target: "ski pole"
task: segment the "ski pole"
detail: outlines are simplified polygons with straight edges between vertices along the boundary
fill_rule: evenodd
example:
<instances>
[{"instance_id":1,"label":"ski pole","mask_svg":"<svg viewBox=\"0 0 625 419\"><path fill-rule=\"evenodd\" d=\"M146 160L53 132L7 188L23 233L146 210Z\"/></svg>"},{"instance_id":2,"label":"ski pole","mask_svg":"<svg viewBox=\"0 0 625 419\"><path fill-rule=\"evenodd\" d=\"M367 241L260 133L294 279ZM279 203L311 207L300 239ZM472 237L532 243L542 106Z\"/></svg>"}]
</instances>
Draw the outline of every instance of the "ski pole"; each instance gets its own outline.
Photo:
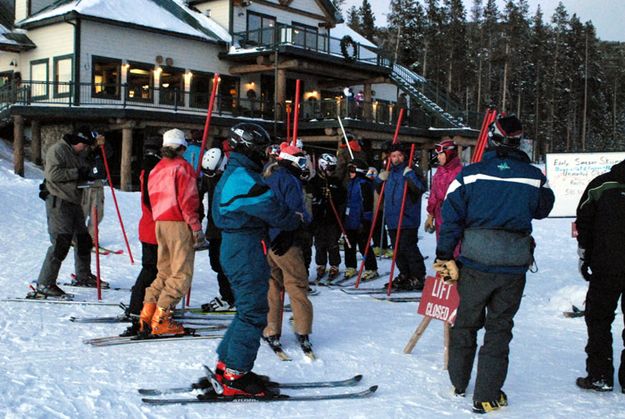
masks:
<instances>
[{"instance_id":1,"label":"ski pole","mask_svg":"<svg viewBox=\"0 0 625 419\"><path fill-rule=\"evenodd\" d=\"M102 300L101 286L100 265L99 239L99 229L97 219L97 211L95 201L92 206L91 215L91 219L96 221L92 224L94 224L94 239L96 258L96 280L97 296L98 302Z\"/></svg>"},{"instance_id":2,"label":"ski pole","mask_svg":"<svg viewBox=\"0 0 625 419\"><path fill-rule=\"evenodd\" d=\"M125 230L123 221L121 215L116 197L115 190L113 185L109 167L105 149L104 144L100 145L106 172L107 178L112 195L118 218L123 235L128 252L131 264L134 264L134 261ZM96 219L96 225L97 223L97 217Z\"/></svg>"},{"instance_id":3,"label":"ski pole","mask_svg":"<svg viewBox=\"0 0 625 419\"><path fill-rule=\"evenodd\" d=\"M342 123L340 115L338 115L337 118L340 127L347 147L350 155L351 159L354 160L354 156L350 145L347 137L346 132Z\"/></svg>"},{"instance_id":4,"label":"ski pole","mask_svg":"<svg viewBox=\"0 0 625 419\"><path fill-rule=\"evenodd\" d=\"M479 162L483 156L484 150L486 147L488 136L488 128L491 123L495 120L497 112L495 107L492 105L487 109L481 128L480 133L477 140L475 152L471 160L472 163Z\"/></svg>"},{"instance_id":5,"label":"ski pole","mask_svg":"<svg viewBox=\"0 0 625 419\"><path fill-rule=\"evenodd\" d=\"M219 73L215 73L214 75L210 98L209 100L208 107L204 128L202 140L196 171L196 178L200 176L202 158L206 145L212 114L214 103L219 82Z\"/></svg>"},{"instance_id":6,"label":"ski pole","mask_svg":"<svg viewBox=\"0 0 625 419\"><path fill-rule=\"evenodd\" d=\"M297 78L296 83L296 90L294 104L294 108L293 115L294 113L293 125L293 129L292 146L296 146L298 131L299 110L300 98L301 80Z\"/></svg>"},{"instance_id":7,"label":"ski pole","mask_svg":"<svg viewBox=\"0 0 625 419\"><path fill-rule=\"evenodd\" d=\"M392 280L397 256L398 255L401 232L401 227L405 210L405 204L407 196L408 188L408 180L404 178L404 186L402 199L398 222L398 223L395 241L393 249L393 255L388 285L387 288L387 296L391 295L392 284ZM411 146L410 156L407 167L411 167L414 155L415 145L414 142Z\"/></svg>"},{"instance_id":8,"label":"ski pole","mask_svg":"<svg viewBox=\"0 0 625 419\"><path fill-rule=\"evenodd\" d=\"M334 204L331 196L329 196L328 200L330 204L332 210L334 214L341 231L345 239L346 245L351 249L352 247L349 240L346 232L342 223L340 219L340 216Z\"/></svg>"},{"instance_id":9,"label":"ski pole","mask_svg":"<svg viewBox=\"0 0 625 419\"><path fill-rule=\"evenodd\" d=\"M286 110L287 119L286 124L287 124L286 135L287 140L291 138L291 114L291 107L287 105Z\"/></svg>"},{"instance_id":10,"label":"ski pole","mask_svg":"<svg viewBox=\"0 0 625 419\"><path fill-rule=\"evenodd\" d=\"M368 254L375 227L378 217L379 211L383 198L386 182L384 181L381 188L377 205L373 216L371 228L368 237L363 255L363 258L359 270L357 280L355 284L355 288L358 288L360 283L362 274L365 264L366 258ZM398 138L400 129L404 114L404 109L402 108L399 113L396 127L393 139L392 144L396 144L398 142ZM391 163L390 158L387 158L386 171L390 170L390 165Z\"/></svg>"}]
</instances>

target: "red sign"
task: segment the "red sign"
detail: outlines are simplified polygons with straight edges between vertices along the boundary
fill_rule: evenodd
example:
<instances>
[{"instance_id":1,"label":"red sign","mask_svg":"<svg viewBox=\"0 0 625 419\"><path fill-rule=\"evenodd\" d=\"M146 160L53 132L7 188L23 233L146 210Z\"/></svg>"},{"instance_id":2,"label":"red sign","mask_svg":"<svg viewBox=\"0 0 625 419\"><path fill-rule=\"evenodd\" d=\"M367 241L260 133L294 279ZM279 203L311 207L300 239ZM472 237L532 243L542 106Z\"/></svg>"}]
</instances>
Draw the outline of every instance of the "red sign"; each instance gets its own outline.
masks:
<instances>
[{"instance_id":1,"label":"red sign","mask_svg":"<svg viewBox=\"0 0 625 419\"><path fill-rule=\"evenodd\" d=\"M455 284L445 284L443 279L429 276L426 279L418 311L419 314L447 322L453 325L457 313L457 309L460 301L459 295Z\"/></svg>"}]
</instances>

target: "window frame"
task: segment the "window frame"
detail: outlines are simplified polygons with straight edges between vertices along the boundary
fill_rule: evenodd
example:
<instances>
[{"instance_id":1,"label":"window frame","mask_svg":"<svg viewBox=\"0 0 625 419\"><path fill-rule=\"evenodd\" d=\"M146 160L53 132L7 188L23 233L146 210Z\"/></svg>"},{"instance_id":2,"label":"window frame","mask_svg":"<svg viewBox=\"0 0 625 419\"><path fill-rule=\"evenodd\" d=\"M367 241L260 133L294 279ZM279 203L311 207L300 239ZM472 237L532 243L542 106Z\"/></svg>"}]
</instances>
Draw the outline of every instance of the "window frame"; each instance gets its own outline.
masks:
<instances>
[{"instance_id":1,"label":"window frame","mask_svg":"<svg viewBox=\"0 0 625 419\"><path fill-rule=\"evenodd\" d=\"M264 39L265 28L264 23L265 20L270 20L274 22L272 37L272 45L276 42L277 36L276 32L278 24L277 18L273 16L266 14L248 10L246 16L246 37L249 41L250 38L249 33L250 33L249 26L249 20L250 16L260 17L261 21L260 24L260 28L256 30L258 30L259 37L258 41L254 41L259 45L263 45L267 44Z\"/></svg>"},{"instance_id":2,"label":"window frame","mask_svg":"<svg viewBox=\"0 0 625 419\"><path fill-rule=\"evenodd\" d=\"M74 80L74 54L67 54L65 55L53 57L53 98L63 98L70 97L72 93L71 84ZM70 60L70 78L67 82L69 83L67 92L60 92L59 89L60 85L57 79L58 75L57 66L59 62L66 60Z\"/></svg>"},{"instance_id":3,"label":"window frame","mask_svg":"<svg viewBox=\"0 0 625 419\"><path fill-rule=\"evenodd\" d=\"M121 83L122 59L100 56L93 55L91 62L91 97L99 99L108 99L121 100L121 93L122 89ZM117 64L117 68L116 93L114 94L109 94L104 90L101 92L96 92L95 72L96 64L100 64L104 63L111 64ZM99 83L105 86L107 85L103 83Z\"/></svg>"},{"instance_id":4,"label":"window frame","mask_svg":"<svg viewBox=\"0 0 625 419\"><path fill-rule=\"evenodd\" d=\"M136 102L149 103L153 103L155 95L154 94L155 77L154 72L155 72L155 68L153 64L136 61L127 61L126 78L126 91L125 93L127 101ZM131 87L128 78L133 67L143 70L148 70L148 68L150 72L149 79L150 77L148 91L149 89L149 98L142 98L140 94L139 97L130 97Z\"/></svg>"},{"instance_id":5,"label":"window frame","mask_svg":"<svg viewBox=\"0 0 625 419\"><path fill-rule=\"evenodd\" d=\"M45 58L43 59L39 59L30 61L30 74L31 88L30 86L31 92L31 99L35 100L44 99L49 99L49 58ZM46 73L45 80L33 80L33 66L34 66L46 63L45 64ZM32 87L33 89L32 82L34 81L39 82L43 82L45 87L45 94L37 96L32 94Z\"/></svg>"},{"instance_id":6,"label":"window frame","mask_svg":"<svg viewBox=\"0 0 625 419\"><path fill-rule=\"evenodd\" d=\"M318 44L319 32L318 28L313 26L301 23L296 21L292 21L291 25L293 31L297 29L304 29L304 44L300 46L306 49L318 51ZM312 37L314 45L309 47L308 40ZM295 34L293 34L293 38L295 38ZM294 42L295 45L299 45L297 44Z\"/></svg>"}]
</instances>

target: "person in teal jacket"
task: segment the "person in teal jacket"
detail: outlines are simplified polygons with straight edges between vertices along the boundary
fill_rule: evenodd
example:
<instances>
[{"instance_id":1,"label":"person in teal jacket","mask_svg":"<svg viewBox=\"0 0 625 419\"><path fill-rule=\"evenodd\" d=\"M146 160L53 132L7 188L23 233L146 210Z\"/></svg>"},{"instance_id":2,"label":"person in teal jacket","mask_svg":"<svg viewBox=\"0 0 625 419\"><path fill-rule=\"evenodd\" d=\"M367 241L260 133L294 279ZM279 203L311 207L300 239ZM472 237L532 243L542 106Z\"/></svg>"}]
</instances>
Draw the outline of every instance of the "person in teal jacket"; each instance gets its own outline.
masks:
<instances>
[{"instance_id":1,"label":"person in teal jacket","mask_svg":"<svg viewBox=\"0 0 625 419\"><path fill-rule=\"evenodd\" d=\"M212 206L212 214L216 226L222 230L221 261L223 270L231 284L237 305L237 312L219 346L216 373L217 378L222 384L225 396L238 396L271 397L276 394L266 385L267 379L252 372L262 333L267 323L268 303L267 298L270 269L266 258L269 227L279 227L285 234L278 234L271 242L271 248L275 253L285 252L285 241L290 240L291 232L302 225L303 215L292 210L276 197L261 176L266 147L270 144L270 137L262 127L251 123L241 123L231 127L229 143L233 147L224 174L216 186Z\"/></svg>"}]
</instances>

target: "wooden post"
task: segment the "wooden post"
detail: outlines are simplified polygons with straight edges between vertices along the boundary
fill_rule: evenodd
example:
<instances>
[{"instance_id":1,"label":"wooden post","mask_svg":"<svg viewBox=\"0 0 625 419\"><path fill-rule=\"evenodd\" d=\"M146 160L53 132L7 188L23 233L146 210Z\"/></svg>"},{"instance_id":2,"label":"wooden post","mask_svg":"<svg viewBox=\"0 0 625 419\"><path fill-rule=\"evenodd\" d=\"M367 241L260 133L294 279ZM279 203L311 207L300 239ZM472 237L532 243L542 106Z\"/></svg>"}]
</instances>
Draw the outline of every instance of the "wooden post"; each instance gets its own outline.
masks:
<instances>
[{"instance_id":1,"label":"wooden post","mask_svg":"<svg viewBox=\"0 0 625 419\"><path fill-rule=\"evenodd\" d=\"M450 325L448 322L444 322L444 355L443 353L444 359L444 369L447 370L448 368L449 356L449 352L450 330Z\"/></svg>"},{"instance_id":2,"label":"wooden post","mask_svg":"<svg viewBox=\"0 0 625 419\"><path fill-rule=\"evenodd\" d=\"M32 161L38 165L42 165L42 156L41 152L42 148L41 135L41 123L37 120L32 120L31 125L31 143Z\"/></svg>"},{"instance_id":3,"label":"wooden post","mask_svg":"<svg viewBox=\"0 0 625 419\"><path fill-rule=\"evenodd\" d=\"M19 176L24 177L24 119L22 115L16 115L13 117L14 125L13 152L14 168L14 173Z\"/></svg>"},{"instance_id":4,"label":"wooden post","mask_svg":"<svg viewBox=\"0 0 625 419\"><path fill-rule=\"evenodd\" d=\"M275 110L276 114L276 120L281 121L284 119L284 109L286 98L286 71L279 69L277 72L277 79L275 83L275 89L276 101L278 106Z\"/></svg>"},{"instance_id":5,"label":"wooden post","mask_svg":"<svg viewBox=\"0 0 625 419\"><path fill-rule=\"evenodd\" d=\"M404 353L408 354L411 353L416 344L423 334L429 325L433 317L425 316L409 340L404 349Z\"/></svg>"},{"instance_id":6,"label":"wooden post","mask_svg":"<svg viewBox=\"0 0 625 419\"><path fill-rule=\"evenodd\" d=\"M363 119L366 121L371 121L373 113L372 112L373 103L372 102L372 87L371 83L364 83L364 98Z\"/></svg>"},{"instance_id":7,"label":"wooden post","mask_svg":"<svg viewBox=\"0 0 625 419\"><path fill-rule=\"evenodd\" d=\"M428 149L422 147L421 151L420 162L421 174L423 175L429 170L430 154Z\"/></svg>"},{"instance_id":8,"label":"wooden post","mask_svg":"<svg viewBox=\"0 0 625 419\"><path fill-rule=\"evenodd\" d=\"M124 191L130 191L132 184L132 176L131 167L132 153L133 131L131 126L125 126L122 130L122 141L120 177L120 188Z\"/></svg>"}]
</instances>

